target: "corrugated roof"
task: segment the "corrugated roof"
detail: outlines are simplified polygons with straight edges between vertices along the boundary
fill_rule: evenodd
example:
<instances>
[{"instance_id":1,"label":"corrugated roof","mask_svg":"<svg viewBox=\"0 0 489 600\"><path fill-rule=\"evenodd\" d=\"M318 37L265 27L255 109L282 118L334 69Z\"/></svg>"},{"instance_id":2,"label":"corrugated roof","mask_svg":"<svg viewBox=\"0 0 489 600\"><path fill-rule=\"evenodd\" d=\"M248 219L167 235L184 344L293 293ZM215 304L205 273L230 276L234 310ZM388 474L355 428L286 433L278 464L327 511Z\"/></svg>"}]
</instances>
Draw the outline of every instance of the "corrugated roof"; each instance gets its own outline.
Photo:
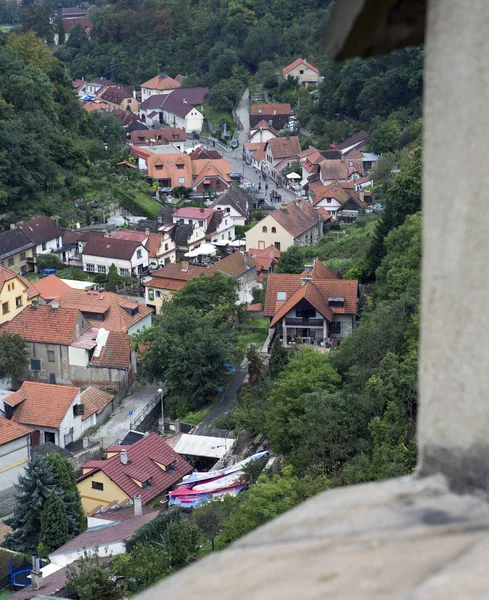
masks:
<instances>
[{"instance_id":1,"label":"corrugated roof","mask_svg":"<svg viewBox=\"0 0 489 600\"><path fill-rule=\"evenodd\" d=\"M192 467L163 440L155 432L139 441L125 448L129 462L125 466L120 460L120 456L116 455L105 461L103 465L82 476L79 481L95 475L99 470L104 472L111 480L131 498L140 493L144 505L182 479L183 476L193 471ZM132 480L135 478L142 477L144 472L144 479L139 483L143 483L150 478L150 485L142 488ZM157 463L168 466L173 464L173 468L165 471Z\"/></svg>"},{"instance_id":2,"label":"corrugated roof","mask_svg":"<svg viewBox=\"0 0 489 600\"><path fill-rule=\"evenodd\" d=\"M124 541L130 539L139 528L156 518L160 514L157 510L145 514L102 527L95 528L84 532L69 541L50 554L53 556L73 552L79 550L91 549L120 541Z\"/></svg>"},{"instance_id":3,"label":"corrugated roof","mask_svg":"<svg viewBox=\"0 0 489 600\"><path fill-rule=\"evenodd\" d=\"M206 457L219 459L223 457L228 450L232 449L236 441L234 438L224 438L196 435L191 435L183 433L172 447L177 453L183 456L189 456Z\"/></svg>"}]
</instances>

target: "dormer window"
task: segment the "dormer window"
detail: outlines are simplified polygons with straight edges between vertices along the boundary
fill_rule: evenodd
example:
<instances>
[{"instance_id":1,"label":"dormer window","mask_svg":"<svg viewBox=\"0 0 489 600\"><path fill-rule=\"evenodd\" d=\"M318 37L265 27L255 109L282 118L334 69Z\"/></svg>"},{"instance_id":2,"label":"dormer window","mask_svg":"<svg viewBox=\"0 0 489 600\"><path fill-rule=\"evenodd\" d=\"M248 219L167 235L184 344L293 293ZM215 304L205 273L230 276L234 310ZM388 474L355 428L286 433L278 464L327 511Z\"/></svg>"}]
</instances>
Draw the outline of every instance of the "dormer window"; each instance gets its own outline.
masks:
<instances>
[{"instance_id":1,"label":"dormer window","mask_svg":"<svg viewBox=\"0 0 489 600\"><path fill-rule=\"evenodd\" d=\"M181 170L182 169L184 168L184 164L177 164L177 169Z\"/></svg>"},{"instance_id":2,"label":"dormer window","mask_svg":"<svg viewBox=\"0 0 489 600\"><path fill-rule=\"evenodd\" d=\"M157 165L155 166L156 170L160 170L159 171L163 169L163 166L161 165Z\"/></svg>"},{"instance_id":3,"label":"dormer window","mask_svg":"<svg viewBox=\"0 0 489 600\"><path fill-rule=\"evenodd\" d=\"M345 301L344 297L329 297L328 300L328 306L333 307L343 308L345 303Z\"/></svg>"}]
</instances>

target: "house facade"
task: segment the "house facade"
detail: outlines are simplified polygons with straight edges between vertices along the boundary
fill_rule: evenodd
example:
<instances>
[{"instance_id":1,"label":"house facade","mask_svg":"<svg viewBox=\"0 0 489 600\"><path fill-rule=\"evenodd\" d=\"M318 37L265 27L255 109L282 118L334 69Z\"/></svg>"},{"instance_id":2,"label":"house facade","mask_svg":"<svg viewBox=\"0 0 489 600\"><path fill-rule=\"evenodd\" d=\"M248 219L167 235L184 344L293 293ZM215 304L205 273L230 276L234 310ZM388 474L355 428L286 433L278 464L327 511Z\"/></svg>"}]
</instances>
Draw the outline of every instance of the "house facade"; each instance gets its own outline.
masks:
<instances>
[{"instance_id":1,"label":"house facade","mask_svg":"<svg viewBox=\"0 0 489 600\"><path fill-rule=\"evenodd\" d=\"M133 444L129 446L119 446L111 448L112 456L105 460L89 461L82 466L82 476L76 481L84 510L88 513L99 507L107 506L116 502L120 504L140 495L143 506L172 487L181 480L183 476L192 472L192 467L179 455L156 433L152 433Z\"/></svg>"},{"instance_id":2,"label":"house facade","mask_svg":"<svg viewBox=\"0 0 489 600\"><path fill-rule=\"evenodd\" d=\"M152 279L145 283L145 297L146 305L154 308L156 313L160 312L164 300L169 298L177 291L183 288L192 279L202 274L209 275L209 269L202 267L191 265L187 261L175 264L168 264L154 273Z\"/></svg>"},{"instance_id":3,"label":"house facade","mask_svg":"<svg viewBox=\"0 0 489 600\"><path fill-rule=\"evenodd\" d=\"M257 262L246 252L238 251L220 260L209 268L210 274L220 273L226 276L231 277L237 281L238 285L238 304L251 302L253 289L262 285L258 283L257 272Z\"/></svg>"},{"instance_id":4,"label":"house facade","mask_svg":"<svg viewBox=\"0 0 489 600\"><path fill-rule=\"evenodd\" d=\"M99 95L100 99L106 103L112 111L118 109L134 113L138 113L139 104L137 100L134 96L134 89L129 86L113 85L105 88L103 92Z\"/></svg>"},{"instance_id":5,"label":"house facade","mask_svg":"<svg viewBox=\"0 0 489 600\"><path fill-rule=\"evenodd\" d=\"M35 243L30 240L20 229L16 228L0 232L0 267L5 267L19 274L23 274L33 270L34 261Z\"/></svg>"},{"instance_id":6,"label":"house facade","mask_svg":"<svg viewBox=\"0 0 489 600\"><path fill-rule=\"evenodd\" d=\"M263 143L268 141L274 138L279 137L279 132L274 129L269 123L269 122L263 119L257 123L257 124L250 128L249 137L249 143Z\"/></svg>"},{"instance_id":7,"label":"house facade","mask_svg":"<svg viewBox=\"0 0 489 600\"><path fill-rule=\"evenodd\" d=\"M93 237L89 238L82 251L82 264L84 272L107 274L112 264L115 264L118 274L122 276L137 276L146 272L149 266L149 254L147 249L142 243L132 240L118 239L102 236L104 237Z\"/></svg>"},{"instance_id":8,"label":"house facade","mask_svg":"<svg viewBox=\"0 0 489 600\"><path fill-rule=\"evenodd\" d=\"M252 128L258 125L260 121L265 120L271 128L272 127L279 132L282 129L288 124L291 113L291 106L287 103L275 103L271 104L255 104L250 107L250 127Z\"/></svg>"},{"instance_id":9,"label":"house facade","mask_svg":"<svg viewBox=\"0 0 489 600\"><path fill-rule=\"evenodd\" d=\"M303 87L310 85L318 84L320 80L319 70L313 65L301 58L298 58L283 69L282 74L284 78L291 77L298 80L299 85Z\"/></svg>"},{"instance_id":10,"label":"house facade","mask_svg":"<svg viewBox=\"0 0 489 600\"><path fill-rule=\"evenodd\" d=\"M173 90L178 88L182 85L179 82L165 74L161 74L141 84L141 98L143 102L153 95L164 95L169 94Z\"/></svg>"},{"instance_id":11,"label":"house facade","mask_svg":"<svg viewBox=\"0 0 489 600\"><path fill-rule=\"evenodd\" d=\"M235 225L245 225L253 205L253 198L247 191L238 186L233 185L221 194L211 203L210 208L222 211L222 212L230 217Z\"/></svg>"},{"instance_id":12,"label":"house facade","mask_svg":"<svg viewBox=\"0 0 489 600\"><path fill-rule=\"evenodd\" d=\"M323 235L323 218L308 202L299 199L279 208L271 213L246 232L246 247L262 250L272 245L281 252L293 245L306 246L317 242Z\"/></svg>"},{"instance_id":13,"label":"house facade","mask_svg":"<svg viewBox=\"0 0 489 600\"><path fill-rule=\"evenodd\" d=\"M0 421L0 489L4 492L16 485L19 476L23 474L27 463L31 457L31 451L32 443L31 438L33 431L29 428L1 416Z\"/></svg>"},{"instance_id":14,"label":"house facade","mask_svg":"<svg viewBox=\"0 0 489 600\"><path fill-rule=\"evenodd\" d=\"M6 416L13 421L32 429L32 445L36 446L43 443L51 442L62 448L68 447L82 436L82 414L83 410L80 398L80 389L72 386L46 384L37 382L25 381L19 390L5 399Z\"/></svg>"},{"instance_id":15,"label":"house facade","mask_svg":"<svg viewBox=\"0 0 489 600\"><path fill-rule=\"evenodd\" d=\"M11 270L4 267L0 267L0 325L12 319L33 301L37 301L40 295L33 285L27 279Z\"/></svg>"},{"instance_id":16,"label":"house facade","mask_svg":"<svg viewBox=\"0 0 489 600\"><path fill-rule=\"evenodd\" d=\"M300 152L300 144L298 136L283 137L270 139L266 144L265 149L265 160L263 163L262 170L273 179L278 179L282 170L293 162L297 160L297 156Z\"/></svg>"}]
</instances>

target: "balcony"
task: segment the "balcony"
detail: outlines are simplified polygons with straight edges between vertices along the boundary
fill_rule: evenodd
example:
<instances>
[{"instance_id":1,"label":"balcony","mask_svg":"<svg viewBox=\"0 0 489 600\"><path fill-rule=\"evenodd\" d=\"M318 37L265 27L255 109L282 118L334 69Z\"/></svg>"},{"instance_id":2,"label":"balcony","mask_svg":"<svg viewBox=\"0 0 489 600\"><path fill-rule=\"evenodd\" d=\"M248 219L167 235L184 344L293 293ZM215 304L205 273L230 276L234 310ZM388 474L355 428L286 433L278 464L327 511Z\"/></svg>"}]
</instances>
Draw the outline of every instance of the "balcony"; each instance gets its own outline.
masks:
<instances>
[{"instance_id":1,"label":"balcony","mask_svg":"<svg viewBox=\"0 0 489 600\"><path fill-rule=\"evenodd\" d=\"M300 327L307 328L314 327L318 327L323 328L323 318L290 318L286 318L286 326Z\"/></svg>"}]
</instances>

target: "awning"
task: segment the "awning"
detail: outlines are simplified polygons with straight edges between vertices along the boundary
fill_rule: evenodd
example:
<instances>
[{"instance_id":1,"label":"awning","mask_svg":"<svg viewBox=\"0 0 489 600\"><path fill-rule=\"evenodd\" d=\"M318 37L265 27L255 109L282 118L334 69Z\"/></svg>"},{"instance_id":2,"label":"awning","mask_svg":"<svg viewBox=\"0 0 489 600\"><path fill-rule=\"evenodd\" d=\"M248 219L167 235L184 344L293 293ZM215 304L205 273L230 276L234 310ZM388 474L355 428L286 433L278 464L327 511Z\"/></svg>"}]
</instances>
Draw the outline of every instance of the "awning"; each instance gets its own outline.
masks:
<instances>
[{"instance_id":1,"label":"awning","mask_svg":"<svg viewBox=\"0 0 489 600\"><path fill-rule=\"evenodd\" d=\"M307 184L309 183L308 179L303 179L302 181L301 179L300 185L303 187Z\"/></svg>"},{"instance_id":2,"label":"awning","mask_svg":"<svg viewBox=\"0 0 489 600\"><path fill-rule=\"evenodd\" d=\"M229 243L229 245L234 247L245 246L246 244L246 240L244 239L236 239Z\"/></svg>"},{"instance_id":3,"label":"awning","mask_svg":"<svg viewBox=\"0 0 489 600\"><path fill-rule=\"evenodd\" d=\"M287 175L286 177L290 180L296 180L302 178L297 173L293 172L288 174Z\"/></svg>"},{"instance_id":4,"label":"awning","mask_svg":"<svg viewBox=\"0 0 489 600\"><path fill-rule=\"evenodd\" d=\"M206 255L215 255L217 251L213 244L204 243L199 247L184 254L184 256L189 258L201 256Z\"/></svg>"}]
</instances>

